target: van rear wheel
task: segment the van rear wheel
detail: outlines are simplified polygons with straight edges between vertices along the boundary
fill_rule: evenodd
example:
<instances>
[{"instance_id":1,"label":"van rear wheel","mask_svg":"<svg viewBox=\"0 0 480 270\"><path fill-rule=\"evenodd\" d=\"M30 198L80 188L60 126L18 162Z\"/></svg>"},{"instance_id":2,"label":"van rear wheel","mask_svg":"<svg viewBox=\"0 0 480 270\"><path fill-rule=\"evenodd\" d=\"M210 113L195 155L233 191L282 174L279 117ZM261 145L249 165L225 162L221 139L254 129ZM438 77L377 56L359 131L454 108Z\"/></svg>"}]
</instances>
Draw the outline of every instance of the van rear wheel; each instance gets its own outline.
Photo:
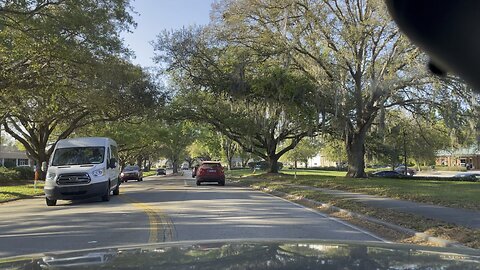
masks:
<instances>
[{"instance_id":1,"label":"van rear wheel","mask_svg":"<svg viewBox=\"0 0 480 270\"><path fill-rule=\"evenodd\" d=\"M57 202L57 200L51 199L53 200L46 198L46 202L47 206L55 206Z\"/></svg>"}]
</instances>

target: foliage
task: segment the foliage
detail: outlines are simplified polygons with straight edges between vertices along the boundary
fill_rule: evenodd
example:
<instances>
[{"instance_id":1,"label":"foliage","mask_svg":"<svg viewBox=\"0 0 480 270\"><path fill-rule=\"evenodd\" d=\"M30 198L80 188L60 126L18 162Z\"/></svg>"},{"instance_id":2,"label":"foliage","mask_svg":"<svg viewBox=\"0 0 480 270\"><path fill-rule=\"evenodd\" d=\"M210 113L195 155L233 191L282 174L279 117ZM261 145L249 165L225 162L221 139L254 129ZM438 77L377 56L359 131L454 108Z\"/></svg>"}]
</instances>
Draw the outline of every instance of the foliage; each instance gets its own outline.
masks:
<instances>
[{"instance_id":1,"label":"foliage","mask_svg":"<svg viewBox=\"0 0 480 270\"><path fill-rule=\"evenodd\" d=\"M11 168L0 167L0 180L5 181L15 180L19 180L20 178L20 172L17 171Z\"/></svg>"},{"instance_id":2,"label":"foliage","mask_svg":"<svg viewBox=\"0 0 480 270\"><path fill-rule=\"evenodd\" d=\"M308 165L308 160L314 157L319 154L322 147L322 145L318 139L319 138L314 138L306 137L301 140L294 149L286 153L283 158L286 161L292 162L297 168L297 162L300 161L304 163L306 168Z\"/></svg>"},{"instance_id":3,"label":"foliage","mask_svg":"<svg viewBox=\"0 0 480 270\"><path fill-rule=\"evenodd\" d=\"M15 167L12 169L19 173L19 175L18 179L23 180L27 180L34 179L34 170L30 167Z\"/></svg>"},{"instance_id":4,"label":"foliage","mask_svg":"<svg viewBox=\"0 0 480 270\"><path fill-rule=\"evenodd\" d=\"M164 126L166 133L162 132L161 136L158 137L159 141L159 154L169 159L172 163L173 169L173 173L178 173L178 167L183 160L188 156L187 148L196 138L196 133L195 126L191 122L183 121L178 122L170 123Z\"/></svg>"},{"instance_id":5,"label":"foliage","mask_svg":"<svg viewBox=\"0 0 480 270\"><path fill-rule=\"evenodd\" d=\"M162 33L156 42L157 62L164 65L170 77L179 88L182 102L176 104L179 111L187 118L211 125L230 140L235 142L244 150L267 160L271 164L270 171L278 172L277 163L282 155L294 148L303 137L314 134L324 119L316 107L309 103L309 95L313 90L314 86L310 79L300 73L281 66L279 57L269 58L250 48L225 44L219 37L210 35L209 29L196 28ZM290 144L284 144L290 138Z\"/></svg>"},{"instance_id":6,"label":"foliage","mask_svg":"<svg viewBox=\"0 0 480 270\"><path fill-rule=\"evenodd\" d=\"M427 75L424 68L425 58L399 31L387 13L384 3L380 0L366 1L321 0L317 1L270 1L243 0L218 2L213 13L214 27L212 31L217 33L228 43L251 48L265 55L283 55L284 64L299 70L317 84L315 90L310 97L322 107L331 123L327 131L336 138L341 137L347 151L349 171L347 175L364 178L365 140L375 120L382 111L401 106L414 113L432 113L442 111L441 115L447 115L444 104L451 104L454 112L464 112L467 99L459 97L452 88L435 86L436 80Z\"/></svg>"},{"instance_id":7,"label":"foliage","mask_svg":"<svg viewBox=\"0 0 480 270\"><path fill-rule=\"evenodd\" d=\"M401 110L391 110L386 114L384 123L378 123L369 135L366 142L366 148L367 156L376 163L394 165L403 162L405 150L407 155L407 161L413 161L417 166L424 165L431 165L435 163L436 151L441 150L448 149L451 141L447 127L442 123L441 119L435 119L427 120L420 116L414 116Z\"/></svg>"},{"instance_id":8,"label":"foliage","mask_svg":"<svg viewBox=\"0 0 480 270\"><path fill-rule=\"evenodd\" d=\"M29 180L34 178L34 173L32 168L28 167L16 167L10 168L0 167L0 181L24 180Z\"/></svg>"},{"instance_id":9,"label":"foliage","mask_svg":"<svg viewBox=\"0 0 480 270\"><path fill-rule=\"evenodd\" d=\"M335 161L339 163L344 163L347 159L347 153L344 142L332 136L325 136L323 140L324 140L324 144L321 150L321 152L328 160Z\"/></svg>"},{"instance_id":10,"label":"foliage","mask_svg":"<svg viewBox=\"0 0 480 270\"><path fill-rule=\"evenodd\" d=\"M125 60L130 54L124 47L118 33L134 25L129 12L129 2L123 0L79 1L68 0L63 1L7 1L0 11L0 20L4 26L0 34L0 77L0 100L4 107L0 107L2 115L1 121L6 131L24 146L30 157L39 163L48 160L56 141L67 137L76 130L96 122L117 120L157 105L162 98L157 86L146 72Z\"/></svg>"},{"instance_id":11,"label":"foliage","mask_svg":"<svg viewBox=\"0 0 480 270\"><path fill-rule=\"evenodd\" d=\"M221 157L221 148L220 139L221 135L209 128L201 124L196 127L196 138L194 142L188 147L188 151L190 156L195 159L202 160L219 160Z\"/></svg>"}]
</instances>

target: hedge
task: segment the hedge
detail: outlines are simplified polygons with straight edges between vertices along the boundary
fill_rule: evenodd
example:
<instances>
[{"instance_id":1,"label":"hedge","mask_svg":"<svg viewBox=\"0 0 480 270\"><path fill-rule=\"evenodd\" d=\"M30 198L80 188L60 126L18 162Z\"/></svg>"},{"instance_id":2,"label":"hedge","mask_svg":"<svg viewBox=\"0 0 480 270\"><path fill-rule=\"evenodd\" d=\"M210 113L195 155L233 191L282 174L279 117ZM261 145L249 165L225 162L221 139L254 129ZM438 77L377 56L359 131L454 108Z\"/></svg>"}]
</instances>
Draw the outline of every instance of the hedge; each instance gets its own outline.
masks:
<instances>
[{"instance_id":1,"label":"hedge","mask_svg":"<svg viewBox=\"0 0 480 270\"><path fill-rule=\"evenodd\" d=\"M34 172L32 168L28 167L16 167L12 168L0 167L0 181L22 180L29 180L34 178Z\"/></svg>"}]
</instances>

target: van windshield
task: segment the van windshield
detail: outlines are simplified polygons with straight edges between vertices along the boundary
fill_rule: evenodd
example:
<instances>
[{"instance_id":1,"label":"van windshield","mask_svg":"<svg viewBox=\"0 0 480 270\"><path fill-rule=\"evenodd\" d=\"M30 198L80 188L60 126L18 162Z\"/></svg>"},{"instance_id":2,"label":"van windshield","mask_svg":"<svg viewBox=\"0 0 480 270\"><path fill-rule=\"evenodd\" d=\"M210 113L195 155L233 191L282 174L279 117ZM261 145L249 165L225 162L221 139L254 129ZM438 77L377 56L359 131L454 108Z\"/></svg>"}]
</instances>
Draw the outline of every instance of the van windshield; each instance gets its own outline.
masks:
<instances>
[{"instance_id":1,"label":"van windshield","mask_svg":"<svg viewBox=\"0 0 480 270\"><path fill-rule=\"evenodd\" d=\"M52 165L55 166L70 165L93 164L98 164L103 163L104 159L105 147L76 147L72 148L62 148L56 149L53 158Z\"/></svg>"}]
</instances>

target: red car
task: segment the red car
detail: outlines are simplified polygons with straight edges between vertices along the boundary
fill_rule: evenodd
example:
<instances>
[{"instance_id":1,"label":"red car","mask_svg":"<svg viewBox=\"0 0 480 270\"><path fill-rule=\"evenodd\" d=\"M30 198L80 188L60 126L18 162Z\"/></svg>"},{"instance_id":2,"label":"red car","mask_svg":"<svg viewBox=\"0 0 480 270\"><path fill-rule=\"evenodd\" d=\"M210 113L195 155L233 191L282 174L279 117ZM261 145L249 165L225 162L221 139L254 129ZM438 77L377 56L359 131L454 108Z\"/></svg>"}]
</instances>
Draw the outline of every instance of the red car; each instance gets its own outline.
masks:
<instances>
[{"instance_id":1,"label":"red car","mask_svg":"<svg viewBox=\"0 0 480 270\"><path fill-rule=\"evenodd\" d=\"M205 161L197 168L195 179L196 177L196 184L199 185L204 182L217 182L218 184L219 185L224 186L225 184L225 176L223 168L220 162L214 161Z\"/></svg>"}]
</instances>

